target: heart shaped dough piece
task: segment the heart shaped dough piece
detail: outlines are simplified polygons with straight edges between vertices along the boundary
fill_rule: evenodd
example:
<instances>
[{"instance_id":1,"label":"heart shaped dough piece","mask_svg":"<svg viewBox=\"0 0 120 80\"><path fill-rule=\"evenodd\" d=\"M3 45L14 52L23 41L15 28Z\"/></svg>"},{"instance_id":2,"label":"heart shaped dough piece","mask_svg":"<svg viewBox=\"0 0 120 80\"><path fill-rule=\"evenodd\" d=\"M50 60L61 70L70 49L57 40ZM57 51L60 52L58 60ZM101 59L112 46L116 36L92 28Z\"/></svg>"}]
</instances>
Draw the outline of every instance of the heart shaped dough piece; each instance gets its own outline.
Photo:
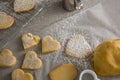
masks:
<instances>
[{"instance_id":1,"label":"heart shaped dough piece","mask_svg":"<svg viewBox=\"0 0 120 80\"><path fill-rule=\"evenodd\" d=\"M59 43L56 39L55 41L51 36L45 36L42 41L42 53L44 54L57 51L60 50L61 47L60 42Z\"/></svg>"},{"instance_id":2,"label":"heart shaped dough piece","mask_svg":"<svg viewBox=\"0 0 120 80\"><path fill-rule=\"evenodd\" d=\"M64 64L54 70L50 72L50 75L49 73L51 80L75 80L76 76L77 78L77 72L78 74L76 67L72 64Z\"/></svg>"},{"instance_id":3,"label":"heart shaped dough piece","mask_svg":"<svg viewBox=\"0 0 120 80\"><path fill-rule=\"evenodd\" d=\"M30 10L34 8L35 6L35 1L33 0L15 0L14 3L14 11L17 12L25 12Z\"/></svg>"},{"instance_id":4,"label":"heart shaped dough piece","mask_svg":"<svg viewBox=\"0 0 120 80\"><path fill-rule=\"evenodd\" d=\"M24 73L24 71L20 69L17 69L13 71L12 74L12 80L34 80L33 76L31 75L33 74L28 73Z\"/></svg>"},{"instance_id":5,"label":"heart shaped dough piece","mask_svg":"<svg viewBox=\"0 0 120 80\"><path fill-rule=\"evenodd\" d=\"M0 67L11 67L15 65L17 61L15 55L14 57L12 51L8 49L4 49L0 54Z\"/></svg>"},{"instance_id":6,"label":"heart shaped dough piece","mask_svg":"<svg viewBox=\"0 0 120 80\"><path fill-rule=\"evenodd\" d=\"M36 35L30 34L32 33L26 33L22 35L22 40L24 49L28 49L34 47L38 45L40 41L40 37Z\"/></svg>"},{"instance_id":7,"label":"heart shaped dough piece","mask_svg":"<svg viewBox=\"0 0 120 80\"><path fill-rule=\"evenodd\" d=\"M0 29L6 29L12 26L14 22L14 18L8 15L4 12L0 12Z\"/></svg>"},{"instance_id":8,"label":"heart shaped dough piece","mask_svg":"<svg viewBox=\"0 0 120 80\"><path fill-rule=\"evenodd\" d=\"M98 46L95 50L94 53L94 69L96 73L103 76L107 76L120 75L120 39L114 39L116 40L112 40L104 42L99 45Z\"/></svg>"},{"instance_id":9,"label":"heart shaped dough piece","mask_svg":"<svg viewBox=\"0 0 120 80\"><path fill-rule=\"evenodd\" d=\"M66 47L66 51L65 51L68 56L70 56L80 59L84 59L88 57L88 55L89 57L92 52L92 49L88 43L85 39L84 36L83 36L79 34L80 35L74 35L69 39L67 44Z\"/></svg>"},{"instance_id":10,"label":"heart shaped dough piece","mask_svg":"<svg viewBox=\"0 0 120 80\"><path fill-rule=\"evenodd\" d=\"M28 51L25 56L25 58L23 62L22 68L25 69L31 69L35 70L36 69L40 69L42 66L42 62L37 56L36 52L32 51Z\"/></svg>"}]
</instances>

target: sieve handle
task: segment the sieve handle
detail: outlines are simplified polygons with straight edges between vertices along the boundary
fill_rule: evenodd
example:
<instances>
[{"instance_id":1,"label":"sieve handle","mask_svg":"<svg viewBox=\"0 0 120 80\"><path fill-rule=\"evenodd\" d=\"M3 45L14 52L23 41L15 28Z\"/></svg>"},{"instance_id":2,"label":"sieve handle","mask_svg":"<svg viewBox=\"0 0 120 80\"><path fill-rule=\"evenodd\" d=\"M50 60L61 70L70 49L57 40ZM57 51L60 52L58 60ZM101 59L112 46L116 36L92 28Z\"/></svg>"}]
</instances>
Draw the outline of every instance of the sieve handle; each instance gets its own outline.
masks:
<instances>
[{"instance_id":1,"label":"sieve handle","mask_svg":"<svg viewBox=\"0 0 120 80\"><path fill-rule=\"evenodd\" d=\"M87 69L87 70L82 71L80 75L79 80L82 80L83 75L87 73L93 76L94 80L99 80L101 79L97 78L97 76L95 72L91 70Z\"/></svg>"}]
</instances>

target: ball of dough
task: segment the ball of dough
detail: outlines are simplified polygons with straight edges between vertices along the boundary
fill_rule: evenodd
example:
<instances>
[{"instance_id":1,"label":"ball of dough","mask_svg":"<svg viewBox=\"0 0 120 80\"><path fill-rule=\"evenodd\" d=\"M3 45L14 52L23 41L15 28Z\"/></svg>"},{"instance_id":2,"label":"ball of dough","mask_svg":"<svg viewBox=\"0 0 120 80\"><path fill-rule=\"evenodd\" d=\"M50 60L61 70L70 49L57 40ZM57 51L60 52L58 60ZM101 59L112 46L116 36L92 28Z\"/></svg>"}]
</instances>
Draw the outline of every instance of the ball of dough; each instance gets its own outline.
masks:
<instances>
[{"instance_id":1,"label":"ball of dough","mask_svg":"<svg viewBox=\"0 0 120 80\"><path fill-rule=\"evenodd\" d=\"M95 50L94 55L94 69L97 74L104 76L108 76L119 75L120 73L120 39L114 39L116 40L112 40L101 43Z\"/></svg>"}]
</instances>

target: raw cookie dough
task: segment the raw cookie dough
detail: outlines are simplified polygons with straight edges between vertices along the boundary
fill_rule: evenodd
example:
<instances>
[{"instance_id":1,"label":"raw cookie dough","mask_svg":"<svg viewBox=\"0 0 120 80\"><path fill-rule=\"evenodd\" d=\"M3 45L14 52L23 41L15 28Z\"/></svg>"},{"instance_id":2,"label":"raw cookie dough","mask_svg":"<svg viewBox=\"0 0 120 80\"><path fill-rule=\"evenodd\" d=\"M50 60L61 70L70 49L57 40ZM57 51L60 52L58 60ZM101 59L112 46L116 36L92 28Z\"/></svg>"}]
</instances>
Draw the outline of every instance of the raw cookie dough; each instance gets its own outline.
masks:
<instances>
[{"instance_id":1,"label":"raw cookie dough","mask_svg":"<svg viewBox=\"0 0 120 80\"><path fill-rule=\"evenodd\" d=\"M4 12L0 12L0 29L6 29L12 26L14 22L14 18L8 15Z\"/></svg>"},{"instance_id":2,"label":"raw cookie dough","mask_svg":"<svg viewBox=\"0 0 120 80\"><path fill-rule=\"evenodd\" d=\"M14 11L17 12L25 12L30 10L34 8L35 6L35 1L33 0L15 0L14 3Z\"/></svg>"},{"instance_id":3,"label":"raw cookie dough","mask_svg":"<svg viewBox=\"0 0 120 80\"><path fill-rule=\"evenodd\" d=\"M114 39L116 40L112 40L104 42L99 45L98 46L95 50L94 53L94 69L96 73L103 76L107 76L120 75L120 39Z\"/></svg>"},{"instance_id":4,"label":"raw cookie dough","mask_svg":"<svg viewBox=\"0 0 120 80\"><path fill-rule=\"evenodd\" d=\"M25 73L23 70L19 69L17 69L13 71L12 74L12 80L34 80L33 76L31 76L33 75L29 73Z\"/></svg>"},{"instance_id":5,"label":"raw cookie dough","mask_svg":"<svg viewBox=\"0 0 120 80\"><path fill-rule=\"evenodd\" d=\"M23 62L22 68L25 69L33 69L31 70L40 69L42 67L42 63L41 59L37 57L37 53L34 51L28 51L25 56L25 58Z\"/></svg>"},{"instance_id":6,"label":"raw cookie dough","mask_svg":"<svg viewBox=\"0 0 120 80\"><path fill-rule=\"evenodd\" d=\"M87 58L92 52L92 50L90 46L83 36L79 34L80 35L73 35L68 41L67 46L66 44L66 49L65 53L69 56L75 57L80 59Z\"/></svg>"},{"instance_id":7,"label":"raw cookie dough","mask_svg":"<svg viewBox=\"0 0 120 80\"><path fill-rule=\"evenodd\" d=\"M24 49L28 49L34 47L38 45L40 41L40 37L36 35L34 35L30 33L26 33L22 35L22 41Z\"/></svg>"},{"instance_id":8,"label":"raw cookie dough","mask_svg":"<svg viewBox=\"0 0 120 80\"><path fill-rule=\"evenodd\" d=\"M0 67L11 67L15 65L17 61L15 55L14 57L12 51L8 49L5 49L1 51L0 56Z\"/></svg>"},{"instance_id":9,"label":"raw cookie dough","mask_svg":"<svg viewBox=\"0 0 120 80\"><path fill-rule=\"evenodd\" d=\"M44 54L53 52L58 51L62 48L61 47L60 42L59 42L51 37L52 36L45 36L42 41L42 53Z\"/></svg>"},{"instance_id":10,"label":"raw cookie dough","mask_svg":"<svg viewBox=\"0 0 120 80\"><path fill-rule=\"evenodd\" d=\"M77 76L77 71L76 67L72 64L64 64L54 70L50 72L50 75L49 73L51 80L75 80L75 79Z\"/></svg>"}]
</instances>

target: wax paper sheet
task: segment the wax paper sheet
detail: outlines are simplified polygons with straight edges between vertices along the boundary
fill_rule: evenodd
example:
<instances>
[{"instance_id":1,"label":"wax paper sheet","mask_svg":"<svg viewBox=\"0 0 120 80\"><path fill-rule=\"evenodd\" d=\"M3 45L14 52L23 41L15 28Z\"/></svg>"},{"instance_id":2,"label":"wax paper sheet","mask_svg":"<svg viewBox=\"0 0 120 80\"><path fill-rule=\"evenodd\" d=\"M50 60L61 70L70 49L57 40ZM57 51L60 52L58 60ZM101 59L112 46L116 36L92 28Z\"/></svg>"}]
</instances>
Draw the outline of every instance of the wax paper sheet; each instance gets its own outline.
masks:
<instances>
[{"instance_id":1,"label":"wax paper sheet","mask_svg":"<svg viewBox=\"0 0 120 80\"><path fill-rule=\"evenodd\" d=\"M50 80L49 76L49 72L51 71L60 65L64 63L72 63L77 67L78 71L78 75L76 79L77 80L79 79L79 75L81 72L82 71L86 69L92 69L93 71L93 56L94 54L87 59L77 60L79 59L69 57L65 55L65 46L67 41L70 37L70 36L75 34L79 34L83 35L88 42L92 48L94 50L96 46L102 42L107 40L119 38L120 30L119 32L120 26L119 28L120 22L119 24L120 18L119 14L120 12L120 7L119 9L120 0L100 0L102 1L96 0L85 0L84 3L84 9L80 11L68 12L63 9L61 0L56 1L56 0L51 1L51 0L47 3L47 4L44 10L28 23L14 39L10 41L9 42L4 48L8 48L12 50L13 51L15 56L17 57L18 61L17 65L11 68L0 68L0 79L3 80L12 80L11 78L11 74L14 69L21 68L22 63L25 55L27 51L24 50L22 46L21 37L22 34L28 32L38 35L42 38L47 35L51 35L51 36L61 42L62 48L59 52L52 53L47 55L43 55L41 52L41 44L40 42L39 46L30 50L35 50L40 58L42 59L43 63L43 67L39 70L33 70L35 71L29 70L24 70L25 72L29 72L33 74L34 78L34 80ZM102 80L119 80L120 78L120 76L108 77L103 77L98 75L98 77ZM83 80L94 80L88 77L90 76L85 76Z\"/></svg>"}]
</instances>

